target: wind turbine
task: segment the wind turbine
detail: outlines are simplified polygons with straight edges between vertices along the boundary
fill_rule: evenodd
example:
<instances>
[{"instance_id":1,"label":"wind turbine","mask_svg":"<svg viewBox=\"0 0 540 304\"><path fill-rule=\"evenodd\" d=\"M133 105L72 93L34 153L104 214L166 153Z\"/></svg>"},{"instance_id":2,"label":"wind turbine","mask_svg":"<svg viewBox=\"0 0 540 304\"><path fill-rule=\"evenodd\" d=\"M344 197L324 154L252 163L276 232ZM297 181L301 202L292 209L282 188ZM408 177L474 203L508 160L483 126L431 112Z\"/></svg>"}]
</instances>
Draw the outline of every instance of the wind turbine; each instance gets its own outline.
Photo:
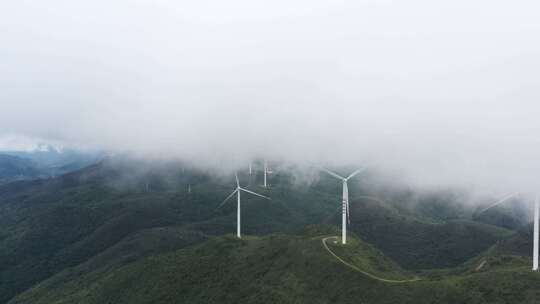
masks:
<instances>
[{"instance_id":1,"label":"wind turbine","mask_svg":"<svg viewBox=\"0 0 540 304\"><path fill-rule=\"evenodd\" d=\"M336 178L341 180L343 185L342 198L342 244L346 244L346 240L347 232L346 227L348 221L350 224L349 211L349 205L348 186L347 181L353 177L364 170L364 168L355 171L346 178L339 175L325 168L321 167L319 168Z\"/></svg>"},{"instance_id":2,"label":"wind turbine","mask_svg":"<svg viewBox=\"0 0 540 304\"><path fill-rule=\"evenodd\" d=\"M539 255L539 218L540 200L540 196L537 195L534 205L534 218L533 239L533 271L538 271Z\"/></svg>"},{"instance_id":3,"label":"wind turbine","mask_svg":"<svg viewBox=\"0 0 540 304\"><path fill-rule=\"evenodd\" d=\"M262 195L240 187L239 180L237 174L235 174L236 181L237 187L217 208L218 209L222 206L232 197L233 197L235 193L237 196L237 237L241 239L241 191L243 191L251 194L257 196L270 200L272 199L270 198Z\"/></svg>"}]
</instances>

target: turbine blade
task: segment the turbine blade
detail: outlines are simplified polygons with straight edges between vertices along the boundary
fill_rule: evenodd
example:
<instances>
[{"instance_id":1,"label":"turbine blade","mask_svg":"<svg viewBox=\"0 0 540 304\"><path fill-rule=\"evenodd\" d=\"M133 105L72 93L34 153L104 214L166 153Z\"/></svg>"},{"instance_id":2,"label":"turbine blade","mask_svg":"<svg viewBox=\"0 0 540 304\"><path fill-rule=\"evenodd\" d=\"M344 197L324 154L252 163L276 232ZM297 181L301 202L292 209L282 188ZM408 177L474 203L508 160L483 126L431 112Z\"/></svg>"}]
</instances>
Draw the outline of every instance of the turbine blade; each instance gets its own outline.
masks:
<instances>
[{"instance_id":1,"label":"turbine blade","mask_svg":"<svg viewBox=\"0 0 540 304\"><path fill-rule=\"evenodd\" d=\"M239 179L238 178L237 173L235 173L236 183L237 183L237 187L240 187L239 183Z\"/></svg>"},{"instance_id":2,"label":"turbine blade","mask_svg":"<svg viewBox=\"0 0 540 304\"><path fill-rule=\"evenodd\" d=\"M254 195L270 200L272 199L270 198L265 196L254 192L243 188L240 188L238 189Z\"/></svg>"},{"instance_id":3,"label":"turbine blade","mask_svg":"<svg viewBox=\"0 0 540 304\"><path fill-rule=\"evenodd\" d=\"M238 189L234 190L220 205L215 209L219 209L221 207L239 190Z\"/></svg>"},{"instance_id":4,"label":"turbine blade","mask_svg":"<svg viewBox=\"0 0 540 304\"><path fill-rule=\"evenodd\" d=\"M346 179L347 180L353 177L361 172L365 170L365 168L363 168L356 170L356 171L349 175Z\"/></svg>"},{"instance_id":5,"label":"turbine blade","mask_svg":"<svg viewBox=\"0 0 540 304\"><path fill-rule=\"evenodd\" d=\"M318 168L337 178L342 180L345 179L345 178L327 169L323 167L321 167L319 166Z\"/></svg>"},{"instance_id":6,"label":"turbine blade","mask_svg":"<svg viewBox=\"0 0 540 304\"><path fill-rule=\"evenodd\" d=\"M487 211L492 208L497 206L518 195L522 193L520 192L514 192L516 193L512 193L506 196L489 206L483 209L476 213L476 217L477 216Z\"/></svg>"}]
</instances>

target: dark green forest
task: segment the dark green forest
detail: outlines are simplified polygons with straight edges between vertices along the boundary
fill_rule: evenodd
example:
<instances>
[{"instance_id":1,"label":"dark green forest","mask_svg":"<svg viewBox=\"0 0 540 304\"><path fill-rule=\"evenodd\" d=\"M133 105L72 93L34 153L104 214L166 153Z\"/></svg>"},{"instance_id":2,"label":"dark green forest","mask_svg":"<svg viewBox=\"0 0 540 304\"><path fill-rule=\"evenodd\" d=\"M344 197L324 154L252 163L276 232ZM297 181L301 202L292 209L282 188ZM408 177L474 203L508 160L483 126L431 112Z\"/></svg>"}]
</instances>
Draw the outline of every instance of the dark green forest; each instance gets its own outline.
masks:
<instances>
[{"instance_id":1,"label":"dark green forest","mask_svg":"<svg viewBox=\"0 0 540 304\"><path fill-rule=\"evenodd\" d=\"M270 201L247 195L242 196L242 229L245 237L239 240L231 234L236 230L236 203L229 203L216 208L235 187L234 176L197 169L188 164L172 162L139 163L133 160L111 158L77 171L51 178L13 182L0 186L0 303L491 303L540 303L540 276L530 271L531 229L526 213L502 206L477 215L478 206L469 202L459 190L443 189L423 193L404 188L380 185L375 186L371 174L363 175L349 185L351 207L350 242L345 246L328 242L329 249L354 268L339 261L323 247L323 238L340 235L340 205L341 183L323 174L311 174L309 179L300 173L303 169L292 166L277 166L269 178L270 188L262 188L261 170L238 172L243 187L271 197ZM418 278L410 282L394 283L375 280L354 269L358 269L388 279Z\"/></svg>"}]
</instances>

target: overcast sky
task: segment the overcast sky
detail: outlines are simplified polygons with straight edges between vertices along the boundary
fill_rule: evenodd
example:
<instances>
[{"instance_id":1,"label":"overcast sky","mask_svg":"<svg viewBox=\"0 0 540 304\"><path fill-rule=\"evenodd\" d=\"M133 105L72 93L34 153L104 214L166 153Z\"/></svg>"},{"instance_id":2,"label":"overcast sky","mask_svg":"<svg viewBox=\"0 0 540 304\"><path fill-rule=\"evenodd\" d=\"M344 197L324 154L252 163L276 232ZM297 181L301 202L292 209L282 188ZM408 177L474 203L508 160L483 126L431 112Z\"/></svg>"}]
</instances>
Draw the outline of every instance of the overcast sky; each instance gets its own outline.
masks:
<instances>
[{"instance_id":1,"label":"overcast sky","mask_svg":"<svg viewBox=\"0 0 540 304\"><path fill-rule=\"evenodd\" d=\"M362 163L397 172L420 184L441 184L486 185L510 191L540 189L540 4L536 1L378 1L292 0L132 1L19 0L0 3L0 139L0 148L16 144L16 138L36 138L73 145L93 146L119 152L125 151L186 158L213 164L225 161L242 162L256 155L296 161L317 161L336 164Z\"/></svg>"}]
</instances>

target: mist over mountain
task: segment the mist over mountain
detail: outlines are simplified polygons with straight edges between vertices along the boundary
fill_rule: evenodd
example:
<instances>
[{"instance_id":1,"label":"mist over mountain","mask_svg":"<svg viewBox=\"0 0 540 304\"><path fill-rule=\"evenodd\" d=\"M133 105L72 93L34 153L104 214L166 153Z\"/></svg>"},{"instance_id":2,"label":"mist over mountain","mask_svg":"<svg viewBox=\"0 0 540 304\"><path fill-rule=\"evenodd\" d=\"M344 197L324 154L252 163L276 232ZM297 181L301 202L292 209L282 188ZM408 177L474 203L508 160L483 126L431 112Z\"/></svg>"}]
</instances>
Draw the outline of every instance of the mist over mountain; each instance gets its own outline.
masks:
<instances>
[{"instance_id":1,"label":"mist over mountain","mask_svg":"<svg viewBox=\"0 0 540 304\"><path fill-rule=\"evenodd\" d=\"M538 263L540 187L540 77L540 3L530 0L505 1L281 0L199 0L0 1L0 304L103 304L238 303L503 304L540 304Z\"/></svg>"},{"instance_id":2,"label":"mist over mountain","mask_svg":"<svg viewBox=\"0 0 540 304\"><path fill-rule=\"evenodd\" d=\"M326 279L321 274L299 275L314 267L303 268L313 255L324 259L316 263L320 267L331 263L319 237L338 233L340 218L340 183L330 176L317 172L309 184L294 168L274 170L268 179L270 187L261 187L263 176L259 162L254 162L252 176L246 169L239 172L240 183L244 187L272 197L272 202L249 196L243 196L242 207L244 240L237 241L226 235L234 232L236 220L235 203L218 206L235 185L234 177L219 175L192 167L187 163L166 161L159 163L121 157L108 158L95 165L54 178L14 182L0 187L0 249L0 303L39 303L50 301L68 301L82 296L90 303L116 299L123 302L133 285L123 284L121 280L136 280L147 288L153 280L161 286L135 302L150 303L162 298L176 297L166 286L176 280L189 290L196 292L202 283L211 286L203 292L204 297L222 293L223 276L219 272L190 268L203 260L219 269L229 264L222 260L224 252L238 260L234 263L243 276L256 270L264 280L287 275L282 267L269 267L274 263L294 266L295 275L310 289ZM515 282L518 295L508 294L507 299L521 298L529 283L534 285L536 277L521 277L528 271L531 252L530 221L523 219L516 202L499 207L477 216L477 207L467 202L467 193L443 190L428 193L390 187L371 187L378 178L371 174L350 183L351 203L349 227L352 241L368 247L349 256L360 267L368 267L360 259L367 259L370 269L386 277L406 278L415 275L433 277L441 293L451 297L442 303L452 303L453 296L463 300L467 295L458 290L448 290L441 276L459 276L460 280L478 282L485 273L474 271L482 261L496 282L508 282L504 274L515 268L520 279ZM154 274L142 275L129 269L144 262L151 257L150 268L161 267L162 258L167 259L167 267L188 267L172 276ZM426 292L421 284L410 287L425 301L438 297ZM107 290L91 286L106 279L113 288ZM293 292L282 290L287 283L271 283L279 294ZM269 265L261 269L251 263L256 260L269 261ZM197 277L193 283L187 283L185 274L188 270ZM242 294L235 286L227 290L234 298ZM266 284L252 286L256 290L266 290ZM480 297L489 303L489 291ZM168 254L185 256L169 260ZM352 300L363 295L348 293ZM396 295L407 296L403 291L395 291ZM277 240L284 245L279 247L271 240ZM239 243L252 249L239 249ZM508 207L513 207L516 213L507 211ZM340 272L332 269L332 277ZM338 296L330 292L327 297Z\"/></svg>"},{"instance_id":3,"label":"mist over mountain","mask_svg":"<svg viewBox=\"0 0 540 304\"><path fill-rule=\"evenodd\" d=\"M74 145L86 145L118 153L129 152L158 157L188 159L206 166L233 169L256 157L270 157L289 161L376 166L419 186L455 185L477 187L489 192L537 191L540 143L536 137L539 131L537 77L540 43L536 38L540 33L536 2L524 0L510 5L500 1L456 1L445 3L377 1L343 2L325 1L207 1L192 3L173 1L129 1L78 3L54 0L43 3L12 2L2 4L0 16L1 39L5 41L0 63L5 72L2 76L0 127L3 133L42 138Z\"/></svg>"}]
</instances>

